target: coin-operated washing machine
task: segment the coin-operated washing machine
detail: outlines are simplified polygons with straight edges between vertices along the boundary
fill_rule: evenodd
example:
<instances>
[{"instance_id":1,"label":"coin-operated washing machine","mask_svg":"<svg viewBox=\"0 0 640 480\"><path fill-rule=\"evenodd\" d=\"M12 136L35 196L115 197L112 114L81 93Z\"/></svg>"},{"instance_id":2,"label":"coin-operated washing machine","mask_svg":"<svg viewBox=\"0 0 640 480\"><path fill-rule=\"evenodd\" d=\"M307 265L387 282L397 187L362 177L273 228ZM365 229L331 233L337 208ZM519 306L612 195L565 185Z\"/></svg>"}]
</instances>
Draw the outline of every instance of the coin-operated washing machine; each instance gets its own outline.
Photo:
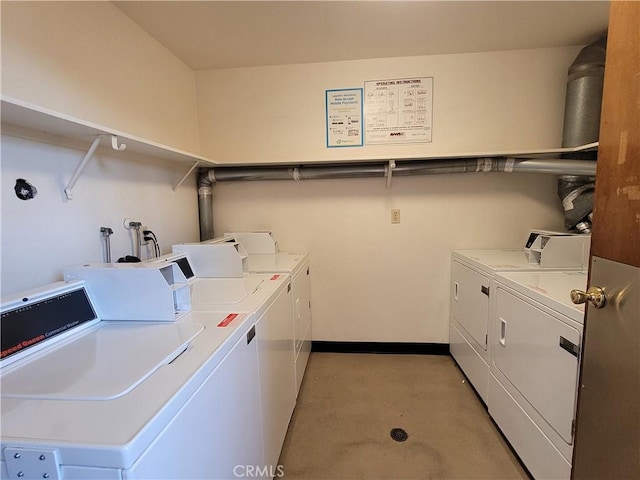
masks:
<instances>
[{"instance_id":1,"label":"coin-operated washing machine","mask_svg":"<svg viewBox=\"0 0 640 480\"><path fill-rule=\"evenodd\" d=\"M269 274L245 273L246 256L238 254L237 243L221 244L182 244L173 246L174 253L165 258L182 266L189 277L192 310L196 312L211 311L229 312L229 322L235 322L251 314L255 319L259 362L261 402L265 465L275 470L295 404L296 396L294 369L291 362L294 346L293 338L292 293L290 277L286 274ZM198 272L208 272L206 276L198 276Z\"/></svg>"},{"instance_id":2,"label":"coin-operated washing machine","mask_svg":"<svg viewBox=\"0 0 640 480\"><path fill-rule=\"evenodd\" d=\"M291 276L294 328L294 363L296 387L296 393L299 392L311 349L312 332L310 286L310 262L308 252L281 252L277 242L271 232L263 231L253 232L230 232L220 239L215 239L209 242L224 242L230 240L239 242L247 253L247 267L249 272L256 273L287 273Z\"/></svg>"},{"instance_id":3,"label":"coin-operated washing machine","mask_svg":"<svg viewBox=\"0 0 640 480\"><path fill-rule=\"evenodd\" d=\"M234 465L260 465L263 461L258 385L257 342L251 341L253 325L244 324L226 330L208 327L225 320L226 314L208 313L193 319L188 311L174 312L174 294L186 281L174 263L160 268L152 266L122 269L93 292L87 282L78 280L60 282L2 299L2 357L0 361L2 478L50 479L107 478L115 479L164 478L232 478ZM135 270L136 301L129 305L121 302L131 285L127 280ZM84 267L88 277L101 277L95 272L111 267ZM154 304L171 305L173 319L167 321L163 309ZM118 320L108 321L99 312L114 311ZM140 311L156 312L144 319ZM167 287L152 293L163 281ZM113 291L101 289L110 282ZM72 277L77 274L71 269L66 275ZM110 310L117 298L118 309Z\"/></svg>"},{"instance_id":4,"label":"coin-operated washing machine","mask_svg":"<svg viewBox=\"0 0 640 480\"><path fill-rule=\"evenodd\" d=\"M466 250L457 250L452 253L450 326L450 350L451 354L484 402L488 403L490 347L489 340L491 325L489 321L490 305L494 298L492 283L495 275L500 272L513 271L584 270L588 268L590 244L590 235L568 234L538 230L531 230L522 249Z\"/></svg>"},{"instance_id":5,"label":"coin-operated washing machine","mask_svg":"<svg viewBox=\"0 0 640 480\"><path fill-rule=\"evenodd\" d=\"M583 329L584 305L573 305L570 295L572 289L586 290L587 271L530 271L526 272L502 272L496 275L493 283L495 302L491 310L492 333L490 339L491 354L488 405L490 414L534 478L569 479L574 441L574 427Z\"/></svg>"}]
</instances>

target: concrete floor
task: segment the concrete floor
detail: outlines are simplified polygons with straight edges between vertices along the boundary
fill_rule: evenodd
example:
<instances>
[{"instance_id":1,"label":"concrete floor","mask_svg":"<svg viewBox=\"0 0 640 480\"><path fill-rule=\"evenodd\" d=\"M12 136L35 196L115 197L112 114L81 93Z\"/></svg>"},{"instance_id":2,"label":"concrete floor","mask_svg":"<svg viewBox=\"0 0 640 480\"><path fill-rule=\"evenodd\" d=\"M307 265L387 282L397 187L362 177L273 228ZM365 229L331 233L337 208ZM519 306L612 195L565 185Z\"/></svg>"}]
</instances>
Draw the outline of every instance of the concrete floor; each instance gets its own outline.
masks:
<instances>
[{"instance_id":1,"label":"concrete floor","mask_svg":"<svg viewBox=\"0 0 640 480\"><path fill-rule=\"evenodd\" d=\"M312 353L280 458L286 479L483 479L525 479L529 478L490 419L482 404L449 356L348 354ZM391 440L391 428L403 428L408 434L408 439L402 443Z\"/></svg>"}]
</instances>

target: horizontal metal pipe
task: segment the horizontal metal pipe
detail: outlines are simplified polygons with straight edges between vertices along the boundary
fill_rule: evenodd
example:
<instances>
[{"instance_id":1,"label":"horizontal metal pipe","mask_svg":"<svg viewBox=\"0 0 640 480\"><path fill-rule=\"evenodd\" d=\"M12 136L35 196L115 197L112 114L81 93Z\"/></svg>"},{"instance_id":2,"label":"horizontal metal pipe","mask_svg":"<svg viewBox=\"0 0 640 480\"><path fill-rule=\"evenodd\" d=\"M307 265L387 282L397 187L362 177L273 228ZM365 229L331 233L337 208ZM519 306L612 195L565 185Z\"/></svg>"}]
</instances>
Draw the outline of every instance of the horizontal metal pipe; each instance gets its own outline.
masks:
<instances>
[{"instance_id":1,"label":"horizontal metal pipe","mask_svg":"<svg viewBox=\"0 0 640 480\"><path fill-rule=\"evenodd\" d=\"M219 168L211 169L215 172L213 182L236 181L280 180L294 180L294 168L280 167L241 168Z\"/></svg>"},{"instance_id":2,"label":"horizontal metal pipe","mask_svg":"<svg viewBox=\"0 0 640 480\"><path fill-rule=\"evenodd\" d=\"M393 176L465 173L510 172L533 173L542 173L562 175L578 175L595 176L596 162L587 160L547 159L531 160L500 158L460 158L456 159L397 162L392 172ZM289 166L247 167L216 167L209 176L213 182L272 180L304 180L385 177L388 173L388 164L355 164L325 166L309 165L294 167Z\"/></svg>"},{"instance_id":3,"label":"horizontal metal pipe","mask_svg":"<svg viewBox=\"0 0 640 480\"><path fill-rule=\"evenodd\" d=\"M385 171L386 165L373 165L364 164L360 165L330 166L306 166L298 168L299 176L300 180L328 179L339 178L361 178L380 177L385 175Z\"/></svg>"},{"instance_id":4,"label":"horizontal metal pipe","mask_svg":"<svg viewBox=\"0 0 640 480\"><path fill-rule=\"evenodd\" d=\"M518 172L544 173L562 175L572 175L595 176L596 172L596 161L584 160L550 159L542 160L521 160L515 165L513 171Z\"/></svg>"},{"instance_id":5,"label":"horizontal metal pipe","mask_svg":"<svg viewBox=\"0 0 640 480\"><path fill-rule=\"evenodd\" d=\"M561 175L596 176L596 162L587 160L550 159L535 160L494 157L492 158L450 158L442 160L414 160L396 161L393 169L391 162L377 163L356 163L328 165L280 166L250 167L218 167L201 171L198 183L198 199L200 215L200 232L201 240L213 239L212 187L216 182L274 180L306 180L352 178L384 177L389 175L398 176L466 173L509 172L542 173Z\"/></svg>"},{"instance_id":6,"label":"horizontal metal pipe","mask_svg":"<svg viewBox=\"0 0 640 480\"><path fill-rule=\"evenodd\" d=\"M393 176L425 175L436 174L447 174L477 172L479 160L475 159L446 159L448 160L424 161L419 161L397 164L393 171Z\"/></svg>"}]
</instances>

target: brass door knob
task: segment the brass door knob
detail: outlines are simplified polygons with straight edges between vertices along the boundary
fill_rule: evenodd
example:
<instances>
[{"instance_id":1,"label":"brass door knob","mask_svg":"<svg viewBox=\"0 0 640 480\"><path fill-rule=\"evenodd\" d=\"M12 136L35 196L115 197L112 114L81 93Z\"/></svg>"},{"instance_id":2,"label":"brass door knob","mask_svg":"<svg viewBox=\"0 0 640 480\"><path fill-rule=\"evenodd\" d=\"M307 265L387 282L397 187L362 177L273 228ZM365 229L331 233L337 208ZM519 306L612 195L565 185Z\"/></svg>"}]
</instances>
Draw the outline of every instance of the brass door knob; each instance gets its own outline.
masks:
<instances>
[{"instance_id":1,"label":"brass door knob","mask_svg":"<svg viewBox=\"0 0 640 480\"><path fill-rule=\"evenodd\" d=\"M582 304L588 301L596 308L603 308L606 304L606 296L602 288L598 287L590 287L586 292L578 289L571 290L570 297L571 295L571 301L575 304Z\"/></svg>"}]
</instances>

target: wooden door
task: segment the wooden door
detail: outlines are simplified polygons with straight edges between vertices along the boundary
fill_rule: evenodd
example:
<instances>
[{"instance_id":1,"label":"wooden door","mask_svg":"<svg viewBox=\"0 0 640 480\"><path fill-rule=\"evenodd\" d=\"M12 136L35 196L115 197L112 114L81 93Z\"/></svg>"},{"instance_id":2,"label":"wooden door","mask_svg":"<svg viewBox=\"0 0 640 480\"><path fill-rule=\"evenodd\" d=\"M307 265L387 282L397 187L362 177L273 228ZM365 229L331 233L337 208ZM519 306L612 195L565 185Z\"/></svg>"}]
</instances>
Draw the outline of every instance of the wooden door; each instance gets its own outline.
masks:
<instances>
[{"instance_id":1,"label":"wooden door","mask_svg":"<svg viewBox=\"0 0 640 480\"><path fill-rule=\"evenodd\" d=\"M611 5L600 134L600 142L596 181L589 285L601 287L606 295L606 304L601 309L587 304L583 345L572 479L625 479L640 478L640 2L613 1Z\"/></svg>"},{"instance_id":2,"label":"wooden door","mask_svg":"<svg viewBox=\"0 0 640 480\"><path fill-rule=\"evenodd\" d=\"M613 1L611 7L601 120L599 153L597 165L596 190L594 205L594 221L592 237L592 255L635 266L640 266L640 1L625 2Z\"/></svg>"}]
</instances>

